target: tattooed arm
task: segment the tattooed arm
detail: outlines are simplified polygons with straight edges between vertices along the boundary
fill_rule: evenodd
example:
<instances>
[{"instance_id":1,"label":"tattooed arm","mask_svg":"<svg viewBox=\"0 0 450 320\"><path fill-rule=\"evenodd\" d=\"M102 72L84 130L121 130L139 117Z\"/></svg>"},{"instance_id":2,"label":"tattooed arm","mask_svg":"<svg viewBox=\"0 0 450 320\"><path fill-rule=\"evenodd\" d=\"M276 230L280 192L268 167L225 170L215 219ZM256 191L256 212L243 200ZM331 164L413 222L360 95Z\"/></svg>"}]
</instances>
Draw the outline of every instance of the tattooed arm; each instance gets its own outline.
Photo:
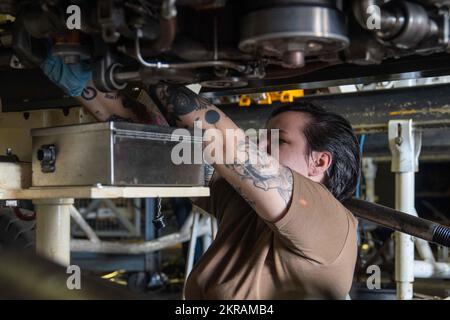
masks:
<instances>
[{"instance_id":1,"label":"tattooed arm","mask_svg":"<svg viewBox=\"0 0 450 320\"><path fill-rule=\"evenodd\" d=\"M159 85L152 88L150 93L152 97L159 106L171 124L183 127L193 127L195 121L201 121L203 129L210 129L214 132L220 134L224 141L223 146L223 159L230 159L223 164L214 163L214 169L233 186L238 193L248 202L263 219L273 222L281 219L289 206L292 197L293 179L291 170L279 164L276 159L259 149L250 141L246 139L243 131L228 117L219 109L187 88L168 85ZM234 130L231 138L227 137L226 130ZM205 142L205 151L211 142ZM206 151L205 158L209 155Z\"/></svg>"},{"instance_id":2,"label":"tattooed arm","mask_svg":"<svg viewBox=\"0 0 450 320\"><path fill-rule=\"evenodd\" d=\"M134 122L139 122L135 113L130 109L124 108L122 97L116 92L105 93L96 89L92 82L89 82L85 89L82 91L81 96L75 98L99 121L107 121L118 117L124 119Z\"/></svg>"}]
</instances>

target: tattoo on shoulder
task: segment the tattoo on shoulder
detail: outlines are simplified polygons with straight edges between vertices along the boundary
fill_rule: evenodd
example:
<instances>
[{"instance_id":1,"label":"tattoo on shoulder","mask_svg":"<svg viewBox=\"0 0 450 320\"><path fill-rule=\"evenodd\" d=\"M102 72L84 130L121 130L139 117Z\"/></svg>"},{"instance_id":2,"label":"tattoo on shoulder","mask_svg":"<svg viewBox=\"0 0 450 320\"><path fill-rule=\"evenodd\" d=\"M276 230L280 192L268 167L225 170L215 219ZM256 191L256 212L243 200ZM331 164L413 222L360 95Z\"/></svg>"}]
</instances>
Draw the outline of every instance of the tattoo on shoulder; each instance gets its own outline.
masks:
<instances>
[{"instance_id":1,"label":"tattoo on shoulder","mask_svg":"<svg viewBox=\"0 0 450 320\"><path fill-rule=\"evenodd\" d=\"M276 160L269 156L267 153L260 150L256 147L250 147L250 141L238 143L238 152L245 152L245 161L240 162L236 162L233 164L225 164L226 167L232 170L243 180L250 179L254 186L265 191L273 190L277 190L279 194L287 205L288 205L291 199L293 190L293 176L291 170L288 168L275 163ZM257 160L255 165L248 160L254 158L255 155L250 155L251 152L256 152Z\"/></svg>"},{"instance_id":2,"label":"tattoo on shoulder","mask_svg":"<svg viewBox=\"0 0 450 320\"><path fill-rule=\"evenodd\" d=\"M88 86L84 89L83 90L81 96L82 98L88 101L93 100L97 95L97 90L94 88L90 86Z\"/></svg>"}]
</instances>

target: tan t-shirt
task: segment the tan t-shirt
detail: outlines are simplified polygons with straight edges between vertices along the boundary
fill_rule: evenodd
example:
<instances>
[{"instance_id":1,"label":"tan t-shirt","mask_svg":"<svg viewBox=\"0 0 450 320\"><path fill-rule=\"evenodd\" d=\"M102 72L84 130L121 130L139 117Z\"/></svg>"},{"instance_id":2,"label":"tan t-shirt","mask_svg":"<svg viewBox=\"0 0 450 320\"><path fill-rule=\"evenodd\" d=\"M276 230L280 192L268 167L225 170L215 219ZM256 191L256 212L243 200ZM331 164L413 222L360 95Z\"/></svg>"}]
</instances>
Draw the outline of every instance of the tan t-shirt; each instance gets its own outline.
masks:
<instances>
[{"instance_id":1,"label":"tan t-shirt","mask_svg":"<svg viewBox=\"0 0 450 320\"><path fill-rule=\"evenodd\" d=\"M357 254L357 220L324 186L294 172L294 186L292 202L286 214L277 223L271 223L262 219L233 188L221 177L214 177L211 183L211 197L197 201L196 205L217 217L219 225L217 236L209 248L194 267L187 281L185 294L187 299L344 299L351 286Z\"/></svg>"}]
</instances>

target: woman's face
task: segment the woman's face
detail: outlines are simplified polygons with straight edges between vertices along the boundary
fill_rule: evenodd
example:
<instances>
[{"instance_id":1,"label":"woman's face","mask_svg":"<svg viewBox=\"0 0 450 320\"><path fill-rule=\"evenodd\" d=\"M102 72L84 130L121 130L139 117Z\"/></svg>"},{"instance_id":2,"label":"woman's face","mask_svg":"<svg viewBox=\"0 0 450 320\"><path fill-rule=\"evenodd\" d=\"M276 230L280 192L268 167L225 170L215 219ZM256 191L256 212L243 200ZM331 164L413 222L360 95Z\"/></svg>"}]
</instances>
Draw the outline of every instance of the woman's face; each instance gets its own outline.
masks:
<instances>
[{"instance_id":1,"label":"woman's face","mask_svg":"<svg viewBox=\"0 0 450 320\"><path fill-rule=\"evenodd\" d=\"M288 111L271 118L267 125L267 129L279 129L279 161L282 165L286 166L299 173L317 182L321 182L323 178L323 175L315 175L311 170L311 161L315 161L307 155L307 143L303 131L309 120L309 115L301 112Z\"/></svg>"}]
</instances>

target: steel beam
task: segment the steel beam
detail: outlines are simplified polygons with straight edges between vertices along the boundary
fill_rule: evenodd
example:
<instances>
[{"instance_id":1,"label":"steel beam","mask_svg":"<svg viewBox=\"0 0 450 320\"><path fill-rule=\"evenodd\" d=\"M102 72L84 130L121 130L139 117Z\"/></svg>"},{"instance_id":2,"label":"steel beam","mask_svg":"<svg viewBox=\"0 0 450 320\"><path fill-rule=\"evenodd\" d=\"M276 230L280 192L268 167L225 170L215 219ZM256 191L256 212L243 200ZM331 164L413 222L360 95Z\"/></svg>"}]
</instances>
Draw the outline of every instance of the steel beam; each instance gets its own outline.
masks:
<instances>
[{"instance_id":1,"label":"steel beam","mask_svg":"<svg viewBox=\"0 0 450 320\"><path fill-rule=\"evenodd\" d=\"M312 72L305 74L304 70L298 70L298 75L293 74L289 77L275 77L249 81L249 86L244 88L224 89L220 90L214 89L206 89L201 92L206 97L231 95L236 94L245 94L272 91L278 91L294 89L313 89L352 84L367 84L377 82L400 80L413 79L446 75L450 74L450 62L447 54L436 54L425 57L421 56L412 56L399 59L390 59L385 61L380 65L370 65L366 66L358 65L337 65L328 67L318 70L311 68Z\"/></svg>"},{"instance_id":2,"label":"steel beam","mask_svg":"<svg viewBox=\"0 0 450 320\"><path fill-rule=\"evenodd\" d=\"M351 84L365 84L386 81L410 79L446 75L450 74L450 61L447 54L434 54L426 57L420 56L413 56L400 59L392 59L384 61L381 65L372 65L366 66L346 64L326 67L318 70L314 67L309 67L311 72L307 73L302 69L294 71L287 77L285 73L264 79L249 81L249 86L245 88L233 89L203 89L202 94L207 97L218 96L295 89L312 89ZM48 80L39 68L34 69L14 70L1 70L0 75L2 104L3 112L14 112L63 107L67 108L80 105L75 99L65 96L62 90Z\"/></svg>"},{"instance_id":3,"label":"steel beam","mask_svg":"<svg viewBox=\"0 0 450 320\"><path fill-rule=\"evenodd\" d=\"M387 124L389 120L413 119L415 129L428 130L445 128L450 126L450 84L434 85L358 92L354 93L308 96L301 99L302 102L311 102L322 106L329 111L337 113L349 120L357 133L366 133L387 132ZM253 105L249 107L240 107L235 104L218 105L223 111L243 128L258 128L263 127L274 108L283 106L278 103L271 106L262 105Z\"/></svg>"}]
</instances>

